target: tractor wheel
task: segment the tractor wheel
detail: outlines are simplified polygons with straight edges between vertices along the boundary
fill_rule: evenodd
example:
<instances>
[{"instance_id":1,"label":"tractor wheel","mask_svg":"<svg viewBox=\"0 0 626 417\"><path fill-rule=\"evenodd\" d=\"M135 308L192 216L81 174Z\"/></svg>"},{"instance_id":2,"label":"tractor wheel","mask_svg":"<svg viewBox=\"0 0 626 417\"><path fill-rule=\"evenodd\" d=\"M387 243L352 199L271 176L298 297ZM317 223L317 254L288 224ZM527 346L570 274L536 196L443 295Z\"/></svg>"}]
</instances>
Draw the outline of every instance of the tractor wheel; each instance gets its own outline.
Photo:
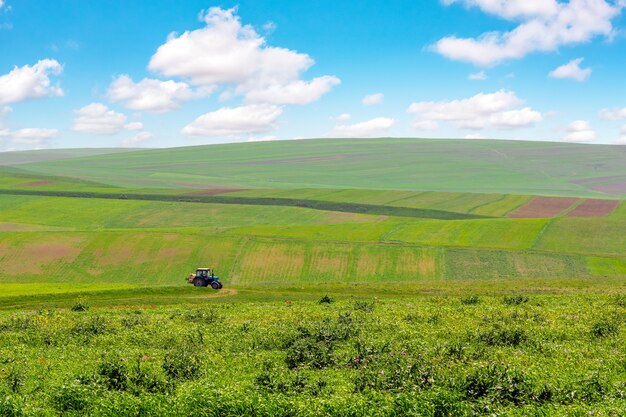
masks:
<instances>
[{"instance_id":1,"label":"tractor wheel","mask_svg":"<svg viewBox=\"0 0 626 417\"><path fill-rule=\"evenodd\" d=\"M222 289L223 285L220 281L218 284L219 284L219 289Z\"/></svg>"},{"instance_id":2,"label":"tractor wheel","mask_svg":"<svg viewBox=\"0 0 626 417\"><path fill-rule=\"evenodd\" d=\"M197 277L193 279L193 285L196 287L205 287L206 285L205 280L204 280L201 278Z\"/></svg>"},{"instance_id":3,"label":"tractor wheel","mask_svg":"<svg viewBox=\"0 0 626 417\"><path fill-rule=\"evenodd\" d=\"M220 288L218 283L214 281L211 283L211 287L215 290L219 289Z\"/></svg>"}]
</instances>

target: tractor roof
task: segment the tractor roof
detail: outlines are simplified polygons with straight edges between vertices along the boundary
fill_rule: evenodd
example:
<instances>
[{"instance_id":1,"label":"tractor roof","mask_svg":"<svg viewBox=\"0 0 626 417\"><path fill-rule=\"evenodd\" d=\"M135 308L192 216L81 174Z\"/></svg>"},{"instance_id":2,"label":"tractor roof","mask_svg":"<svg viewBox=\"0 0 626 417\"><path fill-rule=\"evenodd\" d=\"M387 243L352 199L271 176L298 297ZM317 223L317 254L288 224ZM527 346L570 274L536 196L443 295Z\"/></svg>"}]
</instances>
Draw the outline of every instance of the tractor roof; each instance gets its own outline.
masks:
<instances>
[{"instance_id":1,"label":"tractor roof","mask_svg":"<svg viewBox=\"0 0 626 417\"><path fill-rule=\"evenodd\" d=\"M197 270L208 270L211 268L197 268Z\"/></svg>"}]
</instances>

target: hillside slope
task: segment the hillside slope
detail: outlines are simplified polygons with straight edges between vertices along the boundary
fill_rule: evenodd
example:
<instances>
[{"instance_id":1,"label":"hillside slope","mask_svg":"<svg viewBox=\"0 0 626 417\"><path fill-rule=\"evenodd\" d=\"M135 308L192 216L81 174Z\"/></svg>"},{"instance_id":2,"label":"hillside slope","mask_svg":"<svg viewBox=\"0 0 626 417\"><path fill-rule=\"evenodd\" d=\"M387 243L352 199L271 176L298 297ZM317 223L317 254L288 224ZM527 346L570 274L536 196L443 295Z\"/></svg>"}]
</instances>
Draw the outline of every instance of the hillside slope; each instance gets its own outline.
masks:
<instances>
[{"instance_id":1,"label":"hillside slope","mask_svg":"<svg viewBox=\"0 0 626 417\"><path fill-rule=\"evenodd\" d=\"M253 188L326 188L439 191L575 196L591 196L611 198L626 198L626 147L621 146L519 141L398 139L326 139L214 145L140 151L25 164L19 167L35 173L77 177L106 184L138 188L191 188L226 187L242 189Z\"/></svg>"}]
</instances>

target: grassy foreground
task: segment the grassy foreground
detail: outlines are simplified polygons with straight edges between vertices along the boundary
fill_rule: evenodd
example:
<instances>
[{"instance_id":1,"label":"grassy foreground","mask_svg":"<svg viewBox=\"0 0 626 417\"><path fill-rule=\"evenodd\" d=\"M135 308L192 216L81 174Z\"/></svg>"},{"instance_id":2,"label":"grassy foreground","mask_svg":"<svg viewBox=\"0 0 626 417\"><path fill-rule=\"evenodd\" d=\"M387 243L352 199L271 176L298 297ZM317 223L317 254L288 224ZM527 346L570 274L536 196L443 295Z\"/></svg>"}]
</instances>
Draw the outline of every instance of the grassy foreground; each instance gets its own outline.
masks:
<instances>
[{"instance_id":1,"label":"grassy foreground","mask_svg":"<svg viewBox=\"0 0 626 417\"><path fill-rule=\"evenodd\" d=\"M560 415L564 416L621 415L626 406L625 341L626 300L622 295L581 294L546 295L510 292L506 295L473 295L470 289L465 295L427 296L352 296L337 294L326 297L315 291L304 297L254 301L255 295L233 296L227 304L214 297L167 307L144 305L116 309L91 307L91 299L73 300L69 308L40 308L31 312L0 312L0 416L45 416L68 415L113 416L393 416Z\"/></svg>"}]
</instances>

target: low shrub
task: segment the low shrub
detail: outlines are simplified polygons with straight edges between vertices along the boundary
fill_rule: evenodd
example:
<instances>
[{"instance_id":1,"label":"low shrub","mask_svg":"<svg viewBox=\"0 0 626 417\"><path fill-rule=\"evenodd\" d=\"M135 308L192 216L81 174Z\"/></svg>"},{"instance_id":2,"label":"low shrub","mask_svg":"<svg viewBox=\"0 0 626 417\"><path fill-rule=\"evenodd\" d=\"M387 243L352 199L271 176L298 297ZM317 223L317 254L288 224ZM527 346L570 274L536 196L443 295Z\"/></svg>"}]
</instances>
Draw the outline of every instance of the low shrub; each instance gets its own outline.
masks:
<instances>
[{"instance_id":1,"label":"low shrub","mask_svg":"<svg viewBox=\"0 0 626 417\"><path fill-rule=\"evenodd\" d=\"M320 299L318 303L321 304L330 304L334 302L334 301L332 298L327 295L325 295Z\"/></svg>"},{"instance_id":2,"label":"low shrub","mask_svg":"<svg viewBox=\"0 0 626 417\"><path fill-rule=\"evenodd\" d=\"M479 297L475 295L470 295L472 296L465 297L461 299L461 303L464 305L476 305L480 303L480 299Z\"/></svg>"},{"instance_id":3,"label":"low shrub","mask_svg":"<svg viewBox=\"0 0 626 417\"><path fill-rule=\"evenodd\" d=\"M591 334L596 338L603 338L617 335L619 331L619 326L618 322L614 319L601 319L593 324L591 328Z\"/></svg>"},{"instance_id":4,"label":"low shrub","mask_svg":"<svg viewBox=\"0 0 626 417\"><path fill-rule=\"evenodd\" d=\"M488 346L507 346L516 347L528 341L529 338L526 331L519 327L506 327L496 326L496 327L480 333L474 338Z\"/></svg>"},{"instance_id":5,"label":"low shrub","mask_svg":"<svg viewBox=\"0 0 626 417\"><path fill-rule=\"evenodd\" d=\"M466 397L471 400L487 399L495 402L516 404L516 406L534 401L533 389L523 372L509 366L498 364L488 364L477 368L467 375L462 383L462 389Z\"/></svg>"},{"instance_id":6,"label":"low shrub","mask_svg":"<svg viewBox=\"0 0 626 417\"><path fill-rule=\"evenodd\" d=\"M374 301L358 300L354 302L354 310L361 311L363 311L369 313L373 312L375 305Z\"/></svg>"},{"instance_id":7,"label":"low shrub","mask_svg":"<svg viewBox=\"0 0 626 417\"><path fill-rule=\"evenodd\" d=\"M189 380L197 378L201 376L202 366L202 362L200 356L197 352L195 347L190 347L184 346L175 351L172 351L166 354L163 361L162 368L168 377L178 380Z\"/></svg>"},{"instance_id":8,"label":"low shrub","mask_svg":"<svg viewBox=\"0 0 626 417\"><path fill-rule=\"evenodd\" d=\"M71 311L77 312L81 312L88 311L90 307L87 302L85 298L81 297L79 297L71 307Z\"/></svg>"},{"instance_id":9,"label":"low shrub","mask_svg":"<svg viewBox=\"0 0 626 417\"><path fill-rule=\"evenodd\" d=\"M511 296L505 296L503 300L504 304L509 305L520 305L529 302L529 297L522 295L513 295Z\"/></svg>"}]
</instances>

